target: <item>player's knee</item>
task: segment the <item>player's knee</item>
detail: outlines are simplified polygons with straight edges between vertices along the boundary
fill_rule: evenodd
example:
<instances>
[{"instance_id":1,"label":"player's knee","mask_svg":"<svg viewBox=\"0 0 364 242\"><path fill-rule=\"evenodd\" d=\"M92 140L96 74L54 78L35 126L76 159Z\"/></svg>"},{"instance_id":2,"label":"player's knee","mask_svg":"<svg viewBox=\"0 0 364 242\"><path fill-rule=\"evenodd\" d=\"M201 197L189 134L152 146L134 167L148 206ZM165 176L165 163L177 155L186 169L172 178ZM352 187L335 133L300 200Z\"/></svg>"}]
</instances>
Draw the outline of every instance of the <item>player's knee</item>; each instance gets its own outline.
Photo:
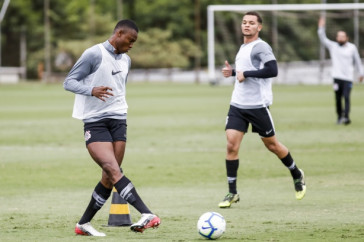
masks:
<instances>
[{"instance_id":1,"label":"player's knee","mask_svg":"<svg viewBox=\"0 0 364 242\"><path fill-rule=\"evenodd\" d=\"M231 155L233 154L237 154L238 153L239 145L232 142L228 142L227 147L227 153Z\"/></svg>"},{"instance_id":2,"label":"player's knee","mask_svg":"<svg viewBox=\"0 0 364 242\"><path fill-rule=\"evenodd\" d=\"M279 149L278 145L275 143L268 143L270 144L265 144L265 145L269 151L274 152L272 153L277 153Z\"/></svg>"},{"instance_id":3,"label":"player's knee","mask_svg":"<svg viewBox=\"0 0 364 242\"><path fill-rule=\"evenodd\" d=\"M118 170L119 172L119 169L115 169L115 165L110 162L105 162L102 164L102 168L104 172L105 172L109 179L113 177Z\"/></svg>"},{"instance_id":4,"label":"player's knee","mask_svg":"<svg viewBox=\"0 0 364 242\"><path fill-rule=\"evenodd\" d=\"M101 181L104 186L105 187L109 189L112 189L113 185L113 181L109 178L110 177L106 175L106 174L105 172L105 176L103 172L103 175L101 179Z\"/></svg>"}]
</instances>

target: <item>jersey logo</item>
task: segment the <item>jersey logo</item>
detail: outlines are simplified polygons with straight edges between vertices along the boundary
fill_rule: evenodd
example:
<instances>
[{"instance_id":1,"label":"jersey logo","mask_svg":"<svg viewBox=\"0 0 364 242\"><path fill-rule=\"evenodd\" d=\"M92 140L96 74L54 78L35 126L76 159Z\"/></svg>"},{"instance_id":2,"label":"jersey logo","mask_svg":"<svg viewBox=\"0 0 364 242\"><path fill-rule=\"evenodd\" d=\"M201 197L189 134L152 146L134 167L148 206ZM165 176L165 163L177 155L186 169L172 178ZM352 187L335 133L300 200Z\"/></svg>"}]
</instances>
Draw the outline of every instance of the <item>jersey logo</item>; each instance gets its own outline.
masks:
<instances>
[{"instance_id":1,"label":"jersey logo","mask_svg":"<svg viewBox=\"0 0 364 242\"><path fill-rule=\"evenodd\" d=\"M123 71L114 71L116 72L112 71L112 75L117 75L115 74L119 73Z\"/></svg>"}]
</instances>

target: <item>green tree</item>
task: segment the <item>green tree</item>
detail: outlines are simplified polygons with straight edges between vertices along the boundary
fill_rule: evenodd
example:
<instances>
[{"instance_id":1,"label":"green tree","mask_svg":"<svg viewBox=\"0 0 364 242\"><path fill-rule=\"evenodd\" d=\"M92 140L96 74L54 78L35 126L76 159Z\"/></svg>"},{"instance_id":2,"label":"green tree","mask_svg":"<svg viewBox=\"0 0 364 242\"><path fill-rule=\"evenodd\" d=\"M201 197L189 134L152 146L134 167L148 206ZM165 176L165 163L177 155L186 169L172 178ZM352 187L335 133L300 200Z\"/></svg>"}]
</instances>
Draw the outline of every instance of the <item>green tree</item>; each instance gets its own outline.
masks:
<instances>
[{"instance_id":1,"label":"green tree","mask_svg":"<svg viewBox=\"0 0 364 242\"><path fill-rule=\"evenodd\" d=\"M171 31L158 29L159 28L152 28L144 32L139 33L137 42L136 42L134 47L130 53L133 62L133 66L139 68L164 68L179 67L184 68L189 67L189 58L193 57L194 53L199 52L199 50L192 41L186 38L178 40L173 40Z\"/></svg>"}]
</instances>

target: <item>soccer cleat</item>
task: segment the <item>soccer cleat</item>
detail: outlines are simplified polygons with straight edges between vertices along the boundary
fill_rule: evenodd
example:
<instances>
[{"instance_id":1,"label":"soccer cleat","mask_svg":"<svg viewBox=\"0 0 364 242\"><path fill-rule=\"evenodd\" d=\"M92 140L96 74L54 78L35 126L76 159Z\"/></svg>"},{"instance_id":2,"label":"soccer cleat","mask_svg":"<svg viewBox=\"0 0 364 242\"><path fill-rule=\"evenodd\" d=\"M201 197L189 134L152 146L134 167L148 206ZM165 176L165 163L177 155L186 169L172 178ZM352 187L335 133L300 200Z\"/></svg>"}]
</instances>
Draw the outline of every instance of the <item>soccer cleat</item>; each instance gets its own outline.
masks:
<instances>
[{"instance_id":1,"label":"soccer cleat","mask_svg":"<svg viewBox=\"0 0 364 242\"><path fill-rule=\"evenodd\" d=\"M218 204L219 207L222 208L228 208L230 207L232 203L236 203L241 200L240 199L239 194L228 193L225 197L223 201Z\"/></svg>"},{"instance_id":2,"label":"soccer cleat","mask_svg":"<svg viewBox=\"0 0 364 242\"><path fill-rule=\"evenodd\" d=\"M107 236L103 233L99 232L91 226L90 222L86 223L81 225L77 223L75 229L75 233L79 235L94 236L96 236L100 237Z\"/></svg>"},{"instance_id":3,"label":"soccer cleat","mask_svg":"<svg viewBox=\"0 0 364 242\"><path fill-rule=\"evenodd\" d=\"M297 179L294 179L294 184L296 192L295 195L297 200L301 200L305 195L306 191L306 185L304 179L304 174L303 170L299 169L301 173L301 178Z\"/></svg>"},{"instance_id":4,"label":"soccer cleat","mask_svg":"<svg viewBox=\"0 0 364 242\"><path fill-rule=\"evenodd\" d=\"M144 213L139 221L131 225L130 229L135 232L139 232L142 233L145 229L152 228L156 228L160 225L161 221L159 217L153 214L148 213Z\"/></svg>"}]
</instances>

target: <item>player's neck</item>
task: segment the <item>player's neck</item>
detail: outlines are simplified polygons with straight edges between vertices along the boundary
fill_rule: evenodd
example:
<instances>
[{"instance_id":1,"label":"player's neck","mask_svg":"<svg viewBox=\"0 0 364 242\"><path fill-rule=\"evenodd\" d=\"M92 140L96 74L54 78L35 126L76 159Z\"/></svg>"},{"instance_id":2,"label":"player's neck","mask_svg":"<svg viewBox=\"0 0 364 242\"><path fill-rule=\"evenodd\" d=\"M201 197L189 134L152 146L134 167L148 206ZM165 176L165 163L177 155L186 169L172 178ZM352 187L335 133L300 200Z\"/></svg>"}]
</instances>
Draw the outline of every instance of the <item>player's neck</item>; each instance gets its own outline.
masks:
<instances>
[{"instance_id":1,"label":"player's neck","mask_svg":"<svg viewBox=\"0 0 364 242\"><path fill-rule=\"evenodd\" d=\"M257 35L253 35L255 36L244 36L244 44L247 44L252 42L258 39L260 37Z\"/></svg>"}]
</instances>

